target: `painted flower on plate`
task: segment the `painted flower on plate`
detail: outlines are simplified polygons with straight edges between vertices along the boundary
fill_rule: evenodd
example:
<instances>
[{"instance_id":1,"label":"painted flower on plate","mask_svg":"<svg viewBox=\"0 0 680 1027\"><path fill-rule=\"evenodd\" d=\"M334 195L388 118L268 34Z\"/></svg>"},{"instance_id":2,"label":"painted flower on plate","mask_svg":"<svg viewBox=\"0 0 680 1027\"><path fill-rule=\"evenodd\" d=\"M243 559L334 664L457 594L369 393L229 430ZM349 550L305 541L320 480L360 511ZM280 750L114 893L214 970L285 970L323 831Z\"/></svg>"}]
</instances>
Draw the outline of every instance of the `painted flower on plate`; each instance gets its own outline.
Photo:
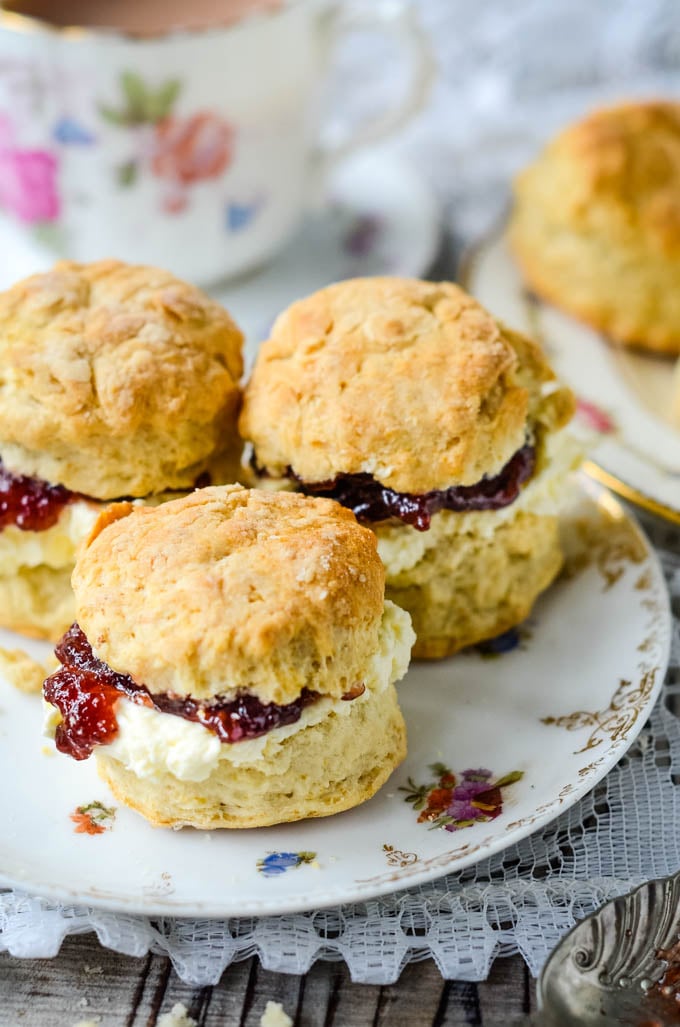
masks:
<instances>
[{"instance_id":1,"label":"painted flower on plate","mask_svg":"<svg viewBox=\"0 0 680 1027\"><path fill-rule=\"evenodd\" d=\"M271 852L257 862L257 868L259 872L268 877L273 877L281 875L291 868L297 868L304 864L312 864L316 859L316 852L301 851L297 853L293 852Z\"/></svg>"},{"instance_id":2,"label":"painted flower on plate","mask_svg":"<svg viewBox=\"0 0 680 1027\"><path fill-rule=\"evenodd\" d=\"M74 829L75 833L97 835L112 829L116 813L115 808L106 806L98 801L78 807L69 816L75 825Z\"/></svg>"},{"instance_id":3,"label":"painted flower on plate","mask_svg":"<svg viewBox=\"0 0 680 1027\"><path fill-rule=\"evenodd\" d=\"M429 768L437 780L424 785L418 785L409 777L407 786L398 789L406 793L405 801L413 805L414 809L420 812L418 822L428 821L433 828L443 828L450 832L481 822L487 822L499 816L503 810L503 800L502 789L520 780L524 774L517 770L493 782L493 773L485 768L464 770L460 775L454 774L445 764L435 763Z\"/></svg>"}]
</instances>

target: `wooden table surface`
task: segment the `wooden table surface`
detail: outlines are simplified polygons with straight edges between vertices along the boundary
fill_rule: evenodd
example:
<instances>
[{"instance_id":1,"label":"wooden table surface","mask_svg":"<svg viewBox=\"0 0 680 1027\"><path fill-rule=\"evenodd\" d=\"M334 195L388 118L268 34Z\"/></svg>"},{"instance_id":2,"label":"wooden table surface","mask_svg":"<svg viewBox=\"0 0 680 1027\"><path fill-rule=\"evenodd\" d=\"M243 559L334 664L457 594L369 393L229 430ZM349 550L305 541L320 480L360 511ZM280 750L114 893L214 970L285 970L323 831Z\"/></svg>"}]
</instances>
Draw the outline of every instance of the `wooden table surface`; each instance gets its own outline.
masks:
<instances>
[{"instance_id":1,"label":"wooden table surface","mask_svg":"<svg viewBox=\"0 0 680 1027\"><path fill-rule=\"evenodd\" d=\"M22 960L0 955L0 1027L73 1027L81 1021L93 1020L102 1027L151 1027L177 1003L182 1003L200 1027L258 1027L267 1000L279 1001L298 1027L452 1027L456 1025L511 1025L524 1023L535 1007L535 986L519 956L495 961L489 981L478 984L444 981L431 960L408 965L397 984L384 987L351 983L344 963L318 962L304 977L264 971L256 957L230 966L216 987L192 988L181 983L167 958L153 954L141 959L118 955L101 947L93 934L68 938L57 958L50 960Z\"/></svg>"}]
</instances>

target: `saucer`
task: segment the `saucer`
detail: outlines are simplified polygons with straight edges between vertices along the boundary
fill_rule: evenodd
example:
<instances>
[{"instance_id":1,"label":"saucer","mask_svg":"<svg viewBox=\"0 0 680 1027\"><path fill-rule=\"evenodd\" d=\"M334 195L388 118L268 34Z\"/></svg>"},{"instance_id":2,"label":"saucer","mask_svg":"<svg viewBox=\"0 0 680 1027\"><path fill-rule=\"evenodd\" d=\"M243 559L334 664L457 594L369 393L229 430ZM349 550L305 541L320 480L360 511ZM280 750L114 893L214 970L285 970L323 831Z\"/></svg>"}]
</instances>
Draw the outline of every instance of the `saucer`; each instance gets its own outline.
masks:
<instances>
[{"instance_id":1,"label":"saucer","mask_svg":"<svg viewBox=\"0 0 680 1027\"><path fill-rule=\"evenodd\" d=\"M285 249L258 271L207 290L227 308L247 336L246 354L251 357L258 343L267 337L274 318L291 302L330 283L350 277L376 275L423 276L436 256L440 235L438 206L428 186L408 164L385 149L376 148L344 160L330 174L322 197ZM0 251L0 290L26 276L50 267L55 258L8 219L0 216L0 231L4 244Z\"/></svg>"}]
</instances>

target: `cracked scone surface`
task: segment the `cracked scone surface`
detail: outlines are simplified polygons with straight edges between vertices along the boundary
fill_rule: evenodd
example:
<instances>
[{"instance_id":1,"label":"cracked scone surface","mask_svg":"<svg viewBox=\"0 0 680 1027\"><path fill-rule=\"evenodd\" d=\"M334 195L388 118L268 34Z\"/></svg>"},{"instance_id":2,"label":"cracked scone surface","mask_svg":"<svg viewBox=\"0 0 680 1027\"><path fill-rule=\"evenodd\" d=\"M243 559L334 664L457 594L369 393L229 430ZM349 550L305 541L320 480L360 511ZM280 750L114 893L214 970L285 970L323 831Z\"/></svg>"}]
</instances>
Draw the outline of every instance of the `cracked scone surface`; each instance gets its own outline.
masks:
<instances>
[{"instance_id":1,"label":"cracked scone surface","mask_svg":"<svg viewBox=\"0 0 680 1027\"><path fill-rule=\"evenodd\" d=\"M27 278L0 295L0 455L9 470L66 486L69 490L101 499L152 494L174 488L192 487L198 474L214 465L230 479L237 456L236 422L240 397L242 335L225 310L199 290L158 269L109 261L87 264L59 262L53 270Z\"/></svg>"},{"instance_id":2,"label":"cracked scone surface","mask_svg":"<svg viewBox=\"0 0 680 1027\"><path fill-rule=\"evenodd\" d=\"M292 305L276 321L270 338L261 348L245 393L240 425L242 436L253 443L258 465L274 475L284 475L289 467L305 482L322 482L341 474L369 473L395 491L419 492L478 483L484 476L497 474L524 443L529 428L541 426L550 432L570 418L573 402L570 391L559 387L539 348L525 338L506 329L457 285L396 278L366 278L346 281L323 289Z\"/></svg>"},{"instance_id":3,"label":"cracked scone surface","mask_svg":"<svg viewBox=\"0 0 680 1027\"><path fill-rule=\"evenodd\" d=\"M515 202L509 229L509 241L529 285L535 292L620 342L670 354L680 354L680 103L669 101L625 104L597 111L560 133L515 181Z\"/></svg>"},{"instance_id":4,"label":"cracked scone surface","mask_svg":"<svg viewBox=\"0 0 680 1027\"><path fill-rule=\"evenodd\" d=\"M287 493L269 493L228 486L204 488L154 509L114 505L100 519L87 548L82 551L73 576L78 621L98 657L120 673L129 674L153 692L170 692L202 698L233 695L243 688L265 702L285 704L295 699L305 685L324 695L339 698L363 678L367 661L377 649L384 606L384 572L373 533L357 524L353 514L332 501Z\"/></svg>"}]
</instances>

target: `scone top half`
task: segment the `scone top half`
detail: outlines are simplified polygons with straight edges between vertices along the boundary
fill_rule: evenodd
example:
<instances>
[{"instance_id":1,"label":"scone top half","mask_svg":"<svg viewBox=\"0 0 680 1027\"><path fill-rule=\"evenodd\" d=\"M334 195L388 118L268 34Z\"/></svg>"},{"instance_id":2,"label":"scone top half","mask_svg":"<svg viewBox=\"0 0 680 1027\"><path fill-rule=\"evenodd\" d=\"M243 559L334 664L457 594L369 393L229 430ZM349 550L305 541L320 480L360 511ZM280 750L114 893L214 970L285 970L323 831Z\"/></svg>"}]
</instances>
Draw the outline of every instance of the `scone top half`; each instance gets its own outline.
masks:
<instances>
[{"instance_id":1,"label":"scone top half","mask_svg":"<svg viewBox=\"0 0 680 1027\"><path fill-rule=\"evenodd\" d=\"M467 509L490 509L488 482L498 479L500 492L507 476L526 480L540 468L547 435L565 425L574 410L570 390L560 387L537 345L504 327L457 285L396 278L369 278L346 281L324 289L292 305L275 323L270 339L262 346L246 392L240 424L242 436L253 443L255 466L268 477L293 479L305 490L324 492L340 484L370 491L362 512L366 519L380 520L380 503L372 516L369 510L373 485L408 498L459 490ZM474 489L482 484L483 494L475 508ZM347 500L362 517L361 495L355 504Z\"/></svg>"},{"instance_id":2,"label":"scone top half","mask_svg":"<svg viewBox=\"0 0 680 1027\"><path fill-rule=\"evenodd\" d=\"M515 200L508 235L510 245L532 290L620 342L670 354L680 354L680 103L672 99L624 103L598 110L561 131L517 178L514 188Z\"/></svg>"},{"instance_id":3,"label":"scone top half","mask_svg":"<svg viewBox=\"0 0 680 1027\"><path fill-rule=\"evenodd\" d=\"M408 615L384 602L384 573L372 533L358 525L352 514L331 501L292 494L255 492L237 486L208 487L156 508L119 504L103 514L79 559L73 577L78 623L57 650L67 671L81 677L93 668L106 684L108 672L130 679L114 685L124 697L201 722L204 712L245 699L256 701L258 711L271 704L284 708L303 697L306 704L322 697L350 702L372 688L384 689L405 672L413 638ZM63 702L62 716L79 718L80 709L62 672L54 690L45 694ZM74 632L79 633L81 654L73 653ZM75 687L98 687L89 678Z\"/></svg>"},{"instance_id":4,"label":"scone top half","mask_svg":"<svg viewBox=\"0 0 680 1027\"><path fill-rule=\"evenodd\" d=\"M100 500L142 496L193 486L196 478L229 449L234 450L242 368L240 332L227 313L202 292L161 270L109 261L87 264L62 262L46 273L34 275L0 295L0 457L7 471L58 485L72 492Z\"/></svg>"}]
</instances>

